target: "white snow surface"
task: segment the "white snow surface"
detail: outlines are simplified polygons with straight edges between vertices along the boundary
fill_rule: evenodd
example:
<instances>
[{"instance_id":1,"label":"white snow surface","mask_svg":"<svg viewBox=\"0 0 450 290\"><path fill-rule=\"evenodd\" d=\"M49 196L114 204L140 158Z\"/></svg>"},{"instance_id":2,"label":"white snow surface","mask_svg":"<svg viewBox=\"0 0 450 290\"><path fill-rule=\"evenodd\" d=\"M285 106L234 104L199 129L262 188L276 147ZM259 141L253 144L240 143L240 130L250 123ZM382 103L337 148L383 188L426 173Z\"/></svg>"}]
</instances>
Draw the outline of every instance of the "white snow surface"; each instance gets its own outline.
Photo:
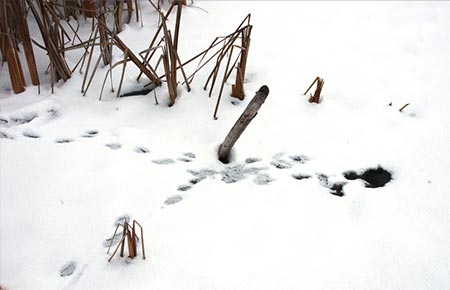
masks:
<instances>
[{"instance_id":1,"label":"white snow surface","mask_svg":"<svg viewBox=\"0 0 450 290\"><path fill-rule=\"evenodd\" d=\"M159 105L155 105L153 94L118 99L108 90L98 101L101 85L107 68L101 68L85 98L79 93L83 76L77 72L67 83L59 82L53 95L45 71L47 63L45 52L35 49L43 82L40 94L30 85L24 93L13 95L6 65L0 71L0 235L0 284L2 289L306 289L426 290L450 288L450 114L450 37L450 2L362 2L196 1L183 11L179 51L182 59L186 60L209 45L215 37L231 33L249 12L253 29L247 69L246 99L234 106L230 101L231 81L225 88L217 120L212 119L218 91L210 99L202 87L210 71L204 70L193 80L191 93L180 85L176 104L170 108L165 87L156 89ZM105 242L113 233L116 221L124 216L137 220L144 228L146 259L140 254L133 260L116 256L109 264ZM256 117L233 148L232 162L226 165L217 160L218 147L253 95L263 85L269 86L270 94ZM157 26L157 17L146 0L140 4L146 14L143 28L133 20L119 36L136 51L146 49ZM361 171L379 166L391 172L394 178L382 188L367 188L361 180L346 180L342 174L349 170ZM325 80L321 104L310 104L303 93L317 75ZM146 82L136 83L137 69L131 64L127 66L123 91L130 91ZM324 181L319 180L320 174L328 176L328 183L345 182L343 197L331 194ZM61 277L61 269L72 262L75 267L73 274ZM66 56L73 66L80 56L75 53ZM294 162L293 156L307 156L305 162ZM292 175L310 175L308 179L296 180ZM120 73L120 68L114 71L116 88ZM116 49L114 59L119 60L124 56ZM246 158L254 158L256 162L247 165ZM91 25L87 23L81 28L87 31Z\"/></svg>"}]
</instances>

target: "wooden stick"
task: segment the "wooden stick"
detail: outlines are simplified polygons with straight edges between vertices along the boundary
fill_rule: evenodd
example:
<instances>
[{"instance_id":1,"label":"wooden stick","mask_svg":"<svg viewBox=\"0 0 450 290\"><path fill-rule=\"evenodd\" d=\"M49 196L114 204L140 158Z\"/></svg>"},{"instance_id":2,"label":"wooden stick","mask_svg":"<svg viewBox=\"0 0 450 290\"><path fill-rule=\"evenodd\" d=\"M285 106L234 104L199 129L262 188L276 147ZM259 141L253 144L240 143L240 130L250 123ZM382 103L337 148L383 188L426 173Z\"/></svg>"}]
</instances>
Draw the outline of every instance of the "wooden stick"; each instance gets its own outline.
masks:
<instances>
[{"instance_id":1,"label":"wooden stick","mask_svg":"<svg viewBox=\"0 0 450 290\"><path fill-rule=\"evenodd\" d=\"M176 52L178 51L178 42L180 26L182 10L182 0L177 0L177 11L175 28L174 41L173 47Z\"/></svg>"},{"instance_id":2,"label":"wooden stick","mask_svg":"<svg viewBox=\"0 0 450 290\"><path fill-rule=\"evenodd\" d=\"M220 89L215 109L214 114L213 116L216 121L217 119L217 114L221 98L225 82L226 82L226 78L228 71L228 70L234 47L233 46L229 55L223 78L223 80Z\"/></svg>"},{"instance_id":3,"label":"wooden stick","mask_svg":"<svg viewBox=\"0 0 450 290\"><path fill-rule=\"evenodd\" d=\"M308 92L318 80L320 80L319 76L318 78L317 76L305 92L304 94L305 96Z\"/></svg>"},{"instance_id":4,"label":"wooden stick","mask_svg":"<svg viewBox=\"0 0 450 290\"><path fill-rule=\"evenodd\" d=\"M262 86L256 93L254 97L250 102L244 111L225 138L219 148L218 156L220 161L224 163L229 163L229 155L232 148L240 136L253 119L257 114L260 108L265 101L269 93L269 88L266 86Z\"/></svg>"},{"instance_id":5,"label":"wooden stick","mask_svg":"<svg viewBox=\"0 0 450 290\"><path fill-rule=\"evenodd\" d=\"M408 103L406 104L398 110L401 112L402 112L404 108L405 109L409 104L410 106L410 103Z\"/></svg>"}]
</instances>

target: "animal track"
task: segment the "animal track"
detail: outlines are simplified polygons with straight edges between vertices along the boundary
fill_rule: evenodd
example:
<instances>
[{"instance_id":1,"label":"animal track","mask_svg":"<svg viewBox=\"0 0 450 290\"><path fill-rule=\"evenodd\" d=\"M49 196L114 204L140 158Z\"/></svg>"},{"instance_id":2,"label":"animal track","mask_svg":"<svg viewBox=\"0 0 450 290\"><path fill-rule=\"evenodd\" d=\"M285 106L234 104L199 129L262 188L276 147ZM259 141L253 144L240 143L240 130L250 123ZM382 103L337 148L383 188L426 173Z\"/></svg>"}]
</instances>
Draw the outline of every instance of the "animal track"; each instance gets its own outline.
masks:
<instances>
[{"instance_id":1,"label":"animal track","mask_svg":"<svg viewBox=\"0 0 450 290\"><path fill-rule=\"evenodd\" d=\"M337 196L342 197L344 196L344 193L343 188L346 183L344 182L339 182L331 183L329 180L328 176L327 176L324 174L318 174L317 176L319 180L320 185L329 189L330 189L330 193Z\"/></svg>"},{"instance_id":2,"label":"animal track","mask_svg":"<svg viewBox=\"0 0 450 290\"><path fill-rule=\"evenodd\" d=\"M86 138L90 138L94 137L98 135L99 131L95 130L90 130L86 131L83 135L80 136Z\"/></svg>"},{"instance_id":3,"label":"animal track","mask_svg":"<svg viewBox=\"0 0 450 290\"><path fill-rule=\"evenodd\" d=\"M152 160L153 163L160 165L166 165L175 163L175 161L173 159L169 158L162 158L164 159L160 159Z\"/></svg>"},{"instance_id":4,"label":"animal track","mask_svg":"<svg viewBox=\"0 0 450 290\"><path fill-rule=\"evenodd\" d=\"M7 139L12 139L10 140L14 139L13 137L4 132L0 131L0 139L4 138Z\"/></svg>"},{"instance_id":5,"label":"animal track","mask_svg":"<svg viewBox=\"0 0 450 290\"><path fill-rule=\"evenodd\" d=\"M262 161L262 159L261 158L253 157L248 157L250 158L246 158L245 161L246 164L250 164Z\"/></svg>"},{"instance_id":6,"label":"animal track","mask_svg":"<svg viewBox=\"0 0 450 290\"><path fill-rule=\"evenodd\" d=\"M60 276L62 277L66 277L72 275L75 271L77 267L77 263L73 261L70 261L70 262L63 266L60 270Z\"/></svg>"},{"instance_id":7,"label":"animal track","mask_svg":"<svg viewBox=\"0 0 450 290\"><path fill-rule=\"evenodd\" d=\"M192 185L185 185L187 184L178 186L177 190L180 191L187 191L191 189L192 189Z\"/></svg>"},{"instance_id":8,"label":"animal track","mask_svg":"<svg viewBox=\"0 0 450 290\"><path fill-rule=\"evenodd\" d=\"M36 139L41 137L40 135L30 131L26 131L28 132L24 132L23 135L24 136L29 138Z\"/></svg>"},{"instance_id":9,"label":"animal track","mask_svg":"<svg viewBox=\"0 0 450 290\"><path fill-rule=\"evenodd\" d=\"M108 143L110 144L105 144L105 146L113 150L117 150L123 147L122 146L120 143Z\"/></svg>"},{"instance_id":10,"label":"animal track","mask_svg":"<svg viewBox=\"0 0 450 290\"><path fill-rule=\"evenodd\" d=\"M310 160L310 158L304 155L293 155L288 157L294 161L294 162L298 163L303 164Z\"/></svg>"},{"instance_id":11,"label":"animal track","mask_svg":"<svg viewBox=\"0 0 450 290\"><path fill-rule=\"evenodd\" d=\"M199 177L193 178L189 180L189 183L193 185L197 184L203 180L206 179L206 176L201 176Z\"/></svg>"},{"instance_id":12,"label":"animal track","mask_svg":"<svg viewBox=\"0 0 450 290\"><path fill-rule=\"evenodd\" d=\"M167 198L164 203L166 205L172 205L179 202L183 200L182 196L180 195L174 195L172 196Z\"/></svg>"},{"instance_id":13,"label":"animal track","mask_svg":"<svg viewBox=\"0 0 450 290\"><path fill-rule=\"evenodd\" d=\"M292 164L284 160L280 159L279 159L271 162L271 165L278 169L287 169L292 168Z\"/></svg>"},{"instance_id":14,"label":"animal track","mask_svg":"<svg viewBox=\"0 0 450 290\"><path fill-rule=\"evenodd\" d=\"M254 178L254 182L259 185L266 185L274 181L275 179L270 176L271 175L265 174L259 174Z\"/></svg>"},{"instance_id":15,"label":"animal track","mask_svg":"<svg viewBox=\"0 0 450 290\"><path fill-rule=\"evenodd\" d=\"M308 179L312 177L310 175L298 173L299 174L293 174L292 177L298 180Z\"/></svg>"},{"instance_id":16,"label":"animal track","mask_svg":"<svg viewBox=\"0 0 450 290\"><path fill-rule=\"evenodd\" d=\"M67 138L60 138L62 139L57 139L56 138L55 143L61 144L66 143L70 143L74 141L73 139Z\"/></svg>"},{"instance_id":17,"label":"animal track","mask_svg":"<svg viewBox=\"0 0 450 290\"><path fill-rule=\"evenodd\" d=\"M177 160L182 162L189 163L193 161L196 157L197 156L193 153L189 152L185 153L183 153L183 156L178 158L177 159Z\"/></svg>"},{"instance_id":18,"label":"animal track","mask_svg":"<svg viewBox=\"0 0 450 290\"><path fill-rule=\"evenodd\" d=\"M142 153L146 154L144 153L148 153L151 151L145 147L135 147L134 150L136 153Z\"/></svg>"}]
</instances>

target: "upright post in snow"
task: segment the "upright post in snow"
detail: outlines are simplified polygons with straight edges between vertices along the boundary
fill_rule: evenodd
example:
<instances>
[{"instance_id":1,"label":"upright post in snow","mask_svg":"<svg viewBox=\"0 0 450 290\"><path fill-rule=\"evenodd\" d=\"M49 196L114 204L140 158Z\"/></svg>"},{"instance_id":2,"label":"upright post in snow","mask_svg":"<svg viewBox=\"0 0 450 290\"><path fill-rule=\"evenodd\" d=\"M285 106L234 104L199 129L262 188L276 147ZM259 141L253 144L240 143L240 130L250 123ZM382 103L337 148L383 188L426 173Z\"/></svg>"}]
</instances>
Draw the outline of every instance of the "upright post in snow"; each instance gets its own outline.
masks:
<instances>
[{"instance_id":1,"label":"upright post in snow","mask_svg":"<svg viewBox=\"0 0 450 290\"><path fill-rule=\"evenodd\" d=\"M250 102L247 107L232 128L224 140L219 148L219 160L224 163L229 163L229 155L232 148L240 136L256 115L258 111L262 105L265 101L269 93L269 88L264 85L257 91L254 97Z\"/></svg>"}]
</instances>

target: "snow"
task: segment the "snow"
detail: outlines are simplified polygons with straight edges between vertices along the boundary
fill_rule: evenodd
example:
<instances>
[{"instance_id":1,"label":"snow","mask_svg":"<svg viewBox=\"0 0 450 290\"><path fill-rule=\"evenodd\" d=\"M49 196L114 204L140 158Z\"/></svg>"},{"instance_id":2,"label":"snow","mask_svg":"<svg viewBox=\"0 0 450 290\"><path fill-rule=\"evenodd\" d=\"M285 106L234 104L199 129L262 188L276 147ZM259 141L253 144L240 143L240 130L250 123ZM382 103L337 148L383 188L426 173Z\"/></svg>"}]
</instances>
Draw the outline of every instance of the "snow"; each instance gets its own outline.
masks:
<instances>
[{"instance_id":1,"label":"snow","mask_svg":"<svg viewBox=\"0 0 450 290\"><path fill-rule=\"evenodd\" d=\"M248 13L252 14L252 39L248 63L245 101L231 104L231 84L226 86L217 121L212 118L218 92L211 99L202 88L209 71L204 71L194 79L190 94L180 85L177 103L169 109L165 87L156 89L160 105L155 105L154 94L116 99L114 93L104 91L102 102L98 99L106 68L101 68L85 98L79 93L83 75L76 74L65 84L59 82L53 95L45 72L46 62L45 53L36 49L43 79L40 95L34 86L19 95L12 94L6 64L0 71L0 282L2 289L380 289L450 289L450 206L449 153L450 133L448 68L450 63L450 4L446 2L353 2L195 1L194 6L183 10L179 57L186 59L208 46L214 38L232 32ZM140 250L134 260L116 257L108 264L107 246L118 221L125 216L143 225L147 260L143 260ZM259 113L235 145L231 164L225 165L216 160L218 147L253 95L263 85L267 85L271 92ZM133 21L119 36L134 49L143 51L149 43L156 27L155 14L145 0L140 4L146 13L143 27ZM362 180L346 180L342 174L349 171L361 172L379 165L393 174L393 179L383 187L367 188ZM325 80L322 101L319 105L309 103L303 93L317 75ZM123 92L133 90L138 70L128 64ZM342 197L330 193L333 184L344 184ZM68 55L69 63L76 64L77 55ZM121 73L114 71L115 87ZM118 60L124 57L116 51L114 58Z\"/></svg>"}]
</instances>

